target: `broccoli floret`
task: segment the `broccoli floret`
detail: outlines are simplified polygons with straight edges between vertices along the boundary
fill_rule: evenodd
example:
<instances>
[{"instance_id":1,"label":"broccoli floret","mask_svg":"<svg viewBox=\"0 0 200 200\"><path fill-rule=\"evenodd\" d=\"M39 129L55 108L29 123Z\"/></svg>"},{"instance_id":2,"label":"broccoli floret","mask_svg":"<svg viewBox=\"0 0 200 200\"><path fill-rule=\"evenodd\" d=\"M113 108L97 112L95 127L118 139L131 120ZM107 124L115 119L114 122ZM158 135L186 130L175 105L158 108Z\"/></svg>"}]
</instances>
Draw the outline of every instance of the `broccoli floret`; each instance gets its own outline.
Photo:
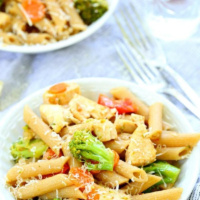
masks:
<instances>
[{"instance_id":1,"label":"broccoli floret","mask_svg":"<svg viewBox=\"0 0 200 200\"><path fill-rule=\"evenodd\" d=\"M74 134L73 138L70 142L69 144L70 150L74 157L81 161L85 162L86 166L89 171L92 170L106 170L111 171L113 170L114 160L114 153L109 149L104 146L104 144L95 137L89 132L85 131L76 131Z\"/></svg>"},{"instance_id":2,"label":"broccoli floret","mask_svg":"<svg viewBox=\"0 0 200 200\"><path fill-rule=\"evenodd\" d=\"M74 3L75 7L79 13L84 22L88 25L89 25L99 19L108 9L108 4L106 0L75 0Z\"/></svg>"},{"instance_id":3,"label":"broccoli floret","mask_svg":"<svg viewBox=\"0 0 200 200\"><path fill-rule=\"evenodd\" d=\"M180 169L172 165L165 161L157 161L153 163L145 167L144 166L144 171L145 169L146 173L150 173L159 176L163 177L162 178L162 180L157 183L153 186L147 190L149 192L153 190L151 189L157 188L159 185L172 183L173 184L175 183L177 179L180 172Z\"/></svg>"},{"instance_id":4,"label":"broccoli floret","mask_svg":"<svg viewBox=\"0 0 200 200\"><path fill-rule=\"evenodd\" d=\"M43 152L47 150L48 146L40 139L34 139L28 140L24 139L20 139L20 140L16 142L11 146L10 151L11 149L11 154L15 160L17 160L21 158L26 158L26 159L35 157L36 158L40 158L43 154Z\"/></svg>"}]
</instances>

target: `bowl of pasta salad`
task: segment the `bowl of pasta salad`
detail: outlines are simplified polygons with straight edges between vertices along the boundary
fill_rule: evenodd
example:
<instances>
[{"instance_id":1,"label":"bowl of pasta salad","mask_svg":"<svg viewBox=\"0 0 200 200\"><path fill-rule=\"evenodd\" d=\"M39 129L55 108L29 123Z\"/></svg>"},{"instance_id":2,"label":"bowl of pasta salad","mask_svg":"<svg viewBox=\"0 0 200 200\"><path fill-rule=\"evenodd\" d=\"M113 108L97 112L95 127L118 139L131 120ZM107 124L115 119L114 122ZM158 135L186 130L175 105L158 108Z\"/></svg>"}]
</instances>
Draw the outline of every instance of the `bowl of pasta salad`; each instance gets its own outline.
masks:
<instances>
[{"instance_id":1,"label":"bowl of pasta salad","mask_svg":"<svg viewBox=\"0 0 200 200\"><path fill-rule=\"evenodd\" d=\"M4 0L0 0L0 50L23 53L39 53L51 51L66 47L76 43L88 37L96 31L106 22L117 6L118 0L45 0Z\"/></svg>"},{"instance_id":2,"label":"bowl of pasta salad","mask_svg":"<svg viewBox=\"0 0 200 200\"><path fill-rule=\"evenodd\" d=\"M73 199L102 200L141 200L146 199L169 200L187 200L198 178L200 165L198 140L200 140L200 133L194 133L190 125L181 112L173 104L163 97L133 83L116 79L98 78L87 78L61 82L36 92L13 107L1 122L0 133L1 144L0 159L1 166L0 171L0 196L0 200L29 199L51 199L56 200Z\"/></svg>"}]
</instances>

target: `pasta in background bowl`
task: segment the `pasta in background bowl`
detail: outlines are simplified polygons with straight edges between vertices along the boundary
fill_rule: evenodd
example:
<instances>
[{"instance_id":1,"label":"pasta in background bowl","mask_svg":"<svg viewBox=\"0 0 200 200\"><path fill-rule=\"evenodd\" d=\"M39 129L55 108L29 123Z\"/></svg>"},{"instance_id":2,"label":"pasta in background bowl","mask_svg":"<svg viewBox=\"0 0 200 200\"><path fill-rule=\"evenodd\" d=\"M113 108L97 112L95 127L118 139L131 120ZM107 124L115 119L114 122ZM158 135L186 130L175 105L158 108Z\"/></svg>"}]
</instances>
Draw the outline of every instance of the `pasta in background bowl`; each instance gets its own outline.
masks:
<instances>
[{"instance_id":1,"label":"pasta in background bowl","mask_svg":"<svg viewBox=\"0 0 200 200\"><path fill-rule=\"evenodd\" d=\"M106 0L108 3L108 11L104 13L102 17L101 17L96 21L87 27L83 24L79 23L79 25L74 27L75 34L68 36L70 32L70 27L69 30L62 31L62 23L58 22L58 24L56 27L57 31L60 31L60 35L57 39L61 41L57 41L50 35L55 33L54 32L55 27L51 27L48 21L50 21L49 20L45 18L37 23L36 24L38 25L35 27L42 30L40 38L34 33L34 29L32 34L25 36L23 33L23 23L16 18L16 23L12 20L14 24L12 29L18 34L21 35L22 38L25 37L27 41L31 42L34 44L32 45L25 44L21 46L15 45L10 45L0 42L0 50L13 52L26 53L39 53L51 51L63 48L69 46L78 42L88 37L94 33L96 31L107 21L110 16L114 11L118 3L118 0ZM1 32L1 29L0 32L0 37L4 38L9 37L7 36L11 37L11 44L15 39L16 38L12 38L11 33L6 34L6 32ZM10 21L7 17L2 15L1 19L0 22L0 30L1 28L1 23L7 23L6 20ZM36 44L43 41L47 44L44 45L40 44ZM49 8L50 6L50 10L52 5L51 0L49 2ZM50 40L55 41L52 43L48 43L48 41L52 41ZM45 27L44 24L48 24L48 28ZM24 10L21 5L20 7L22 11ZM52 10L53 15L56 12ZM13 1L18 5L17 1ZM52 9L56 9L53 6ZM71 15L74 15L72 11ZM1 20L5 20L5 22L1 21ZM58 15L55 15L55 19L56 17ZM19 29L17 27L22 28L18 30ZM70 5L69 8L66 9L70 9ZM11 12L15 12L13 11L11 10ZM78 31L79 33L75 33ZM47 34L50 33L51 31L51 34ZM35 1L37 0L32 0Z\"/></svg>"},{"instance_id":2,"label":"pasta in background bowl","mask_svg":"<svg viewBox=\"0 0 200 200\"><path fill-rule=\"evenodd\" d=\"M125 87L131 90L135 94L143 101L149 105L159 101L163 103L165 107L164 112L164 120L168 122L174 126L174 129L180 132L193 132L192 128L179 110L175 106L162 96L153 93L144 88L138 86L130 82L123 81L114 79L98 78L87 78L85 79L80 79L68 81L66 82L74 82L80 85L82 94L86 97L95 101L97 101L98 95L101 93L108 95L110 90L117 87ZM22 101L10 110L6 117L1 121L0 134L0 138L2 142L0 153L0 178L1 182L0 187L0 200L12 200L14 199L8 190L4 187L5 181L5 176L7 172L13 165L10 159L10 154L9 149L12 143L18 139L18 137L22 135L22 128L25 124L23 120L23 109L25 105L29 105L35 113L39 114L39 107L42 103L42 97L45 92L48 88L45 88L33 94ZM197 145L193 150L189 158L185 160L180 163L181 167L181 172L178 180L175 187L179 187L183 188L183 193L180 200L186 200L191 192L195 184L198 177L200 165L199 152L199 148Z\"/></svg>"}]
</instances>

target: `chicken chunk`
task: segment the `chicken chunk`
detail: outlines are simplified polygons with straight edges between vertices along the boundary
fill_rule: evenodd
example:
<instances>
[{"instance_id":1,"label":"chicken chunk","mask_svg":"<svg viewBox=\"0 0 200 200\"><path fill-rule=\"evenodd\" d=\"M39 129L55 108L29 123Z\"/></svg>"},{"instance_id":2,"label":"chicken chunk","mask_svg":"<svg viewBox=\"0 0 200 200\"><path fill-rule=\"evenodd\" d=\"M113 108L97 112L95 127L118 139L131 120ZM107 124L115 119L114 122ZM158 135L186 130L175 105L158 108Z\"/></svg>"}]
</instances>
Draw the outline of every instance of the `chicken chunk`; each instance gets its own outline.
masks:
<instances>
[{"instance_id":1,"label":"chicken chunk","mask_svg":"<svg viewBox=\"0 0 200 200\"><path fill-rule=\"evenodd\" d=\"M63 107L59 105L43 104L40 106L40 110L41 116L44 121L49 124L52 129L57 133L59 133L63 127L67 125L77 121L77 119L75 119L69 109Z\"/></svg>"},{"instance_id":2,"label":"chicken chunk","mask_svg":"<svg viewBox=\"0 0 200 200\"><path fill-rule=\"evenodd\" d=\"M115 116L116 110L117 109L111 109L107 107L97 104L96 102L89 99L80 95L76 94L75 94L73 99L70 101L69 105L72 112L75 118L76 117L78 120L83 121L91 117L97 119L109 119L114 116Z\"/></svg>"},{"instance_id":3,"label":"chicken chunk","mask_svg":"<svg viewBox=\"0 0 200 200\"><path fill-rule=\"evenodd\" d=\"M62 92L57 93L53 93L49 90L44 93L43 96L43 100L45 104L55 104L64 105L68 104L71 99L72 99L75 94L80 94L80 86L78 84L74 83L64 83L66 86L66 90L65 90Z\"/></svg>"},{"instance_id":4,"label":"chicken chunk","mask_svg":"<svg viewBox=\"0 0 200 200\"><path fill-rule=\"evenodd\" d=\"M127 162L135 166L143 166L151 163L155 161L156 159L156 151L151 140L142 136L133 134L131 137L131 140L128 148L125 155L126 162Z\"/></svg>"}]
</instances>

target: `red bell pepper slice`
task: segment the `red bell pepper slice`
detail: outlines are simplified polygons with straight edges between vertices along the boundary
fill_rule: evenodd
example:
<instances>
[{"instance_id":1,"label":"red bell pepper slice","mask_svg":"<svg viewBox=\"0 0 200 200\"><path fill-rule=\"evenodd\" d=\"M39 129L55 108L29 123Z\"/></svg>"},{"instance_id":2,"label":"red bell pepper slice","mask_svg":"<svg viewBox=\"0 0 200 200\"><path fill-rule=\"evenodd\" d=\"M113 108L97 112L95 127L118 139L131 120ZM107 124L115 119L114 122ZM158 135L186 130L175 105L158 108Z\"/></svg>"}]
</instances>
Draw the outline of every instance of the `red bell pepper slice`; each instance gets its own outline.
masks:
<instances>
[{"instance_id":1,"label":"red bell pepper slice","mask_svg":"<svg viewBox=\"0 0 200 200\"><path fill-rule=\"evenodd\" d=\"M119 114L134 113L137 111L137 108L130 99L116 100L114 100L102 94L99 95L98 104L100 104L107 107L112 108L116 108L116 110L117 110Z\"/></svg>"}]
</instances>

